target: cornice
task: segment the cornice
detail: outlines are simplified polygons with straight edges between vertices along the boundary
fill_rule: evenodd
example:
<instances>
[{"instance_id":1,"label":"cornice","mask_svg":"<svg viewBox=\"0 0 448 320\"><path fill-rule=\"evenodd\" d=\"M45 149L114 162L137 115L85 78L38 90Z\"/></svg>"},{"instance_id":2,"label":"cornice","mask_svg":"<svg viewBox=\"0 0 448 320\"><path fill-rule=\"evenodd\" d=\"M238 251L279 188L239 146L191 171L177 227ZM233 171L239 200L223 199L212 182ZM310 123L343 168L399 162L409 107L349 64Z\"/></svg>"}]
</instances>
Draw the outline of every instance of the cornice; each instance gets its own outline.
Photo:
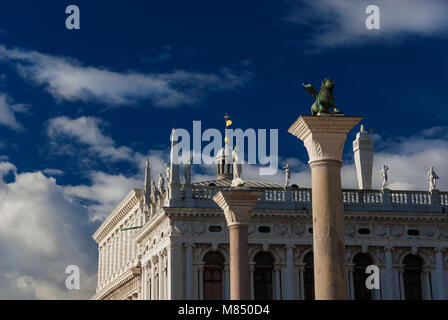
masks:
<instances>
[{"instance_id":1,"label":"cornice","mask_svg":"<svg viewBox=\"0 0 448 320\"><path fill-rule=\"evenodd\" d=\"M117 289L122 286L126 283L130 281L135 277L140 275L141 273L141 269L139 268L131 268L128 270L119 277L113 281L92 297L89 299L94 300L100 300L104 298Z\"/></svg>"},{"instance_id":2,"label":"cornice","mask_svg":"<svg viewBox=\"0 0 448 320\"><path fill-rule=\"evenodd\" d=\"M129 193L126 196L120 203L109 215L93 235L93 239L99 244L104 238L116 225L123 217L127 214L139 203L141 195L141 189L131 189Z\"/></svg>"}]
</instances>

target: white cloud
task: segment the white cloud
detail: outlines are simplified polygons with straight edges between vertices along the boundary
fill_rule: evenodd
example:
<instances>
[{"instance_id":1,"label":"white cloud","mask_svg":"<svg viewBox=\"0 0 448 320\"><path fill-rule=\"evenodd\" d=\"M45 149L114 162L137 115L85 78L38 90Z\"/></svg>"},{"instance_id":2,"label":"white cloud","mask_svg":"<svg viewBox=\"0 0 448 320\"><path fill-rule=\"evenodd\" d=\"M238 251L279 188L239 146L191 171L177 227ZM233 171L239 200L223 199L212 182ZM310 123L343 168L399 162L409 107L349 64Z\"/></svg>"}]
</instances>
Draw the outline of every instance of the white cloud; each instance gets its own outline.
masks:
<instances>
[{"instance_id":1,"label":"white cloud","mask_svg":"<svg viewBox=\"0 0 448 320\"><path fill-rule=\"evenodd\" d=\"M410 37L431 37L446 36L448 32L448 2L440 0L396 0L392 1L386 0L369 1L365 0L317 0L313 1L294 1L287 20L300 25L312 26L313 30L309 40L309 45L315 49L357 45L372 41L385 41L392 44ZM364 24L368 16L365 12L368 5L377 5L380 9L380 20L381 30L368 30Z\"/></svg>"},{"instance_id":2,"label":"white cloud","mask_svg":"<svg viewBox=\"0 0 448 320\"><path fill-rule=\"evenodd\" d=\"M113 139L103 134L100 128L106 124L100 119L93 117L82 117L74 119L66 117L57 117L49 120L47 129L47 133L53 144L59 146L58 142L60 138L68 138L73 139L77 142L88 146L88 152L96 155L100 158L112 161L129 161L134 159L134 153L130 148L122 146L123 147L116 147Z\"/></svg>"},{"instance_id":3,"label":"white cloud","mask_svg":"<svg viewBox=\"0 0 448 320\"><path fill-rule=\"evenodd\" d=\"M132 71L120 73L102 67L84 66L77 60L65 57L58 57L40 53L35 51L27 51L19 49L9 49L4 46L0 45L0 60L10 61L17 69L20 75L40 85L45 85L47 91L57 99L61 100L91 102L96 102L111 105L131 105L140 100L150 101L157 107L175 107L181 105L188 105L200 103L211 92L236 89L244 85L252 75L249 71L236 72L224 67L217 73L208 74L178 70L170 73L150 74L137 73Z\"/></svg>"},{"instance_id":4,"label":"white cloud","mask_svg":"<svg viewBox=\"0 0 448 320\"><path fill-rule=\"evenodd\" d=\"M112 175L102 172L95 171L89 174L91 182L91 185L68 186L64 187L64 192L68 197L85 203L85 206L88 208L90 220L95 221L101 221L105 219L132 188L143 188L141 176L131 177L126 177L123 175Z\"/></svg>"},{"instance_id":5,"label":"white cloud","mask_svg":"<svg viewBox=\"0 0 448 320\"><path fill-rule=\"evenodd\" d=\"M0 93L0 124L10 128L14 130L23 130L23 125L19 124L16 118L16 113L25 112L27 109L27 105L23 104L13 104L11 100L6 94Z\"/></svg>"},{"instance_id":6,"label":"white cloud","mask_svg":"<svg viewBox=\"0 0 448 320\"><path fill-rule=\"evenodd\" d=\"M57 184L55 179L46 177L40 172L28 172L17 174L16 167L11 163L1 161L0 166L4 172L15 172L15 178L14 182L6 183L0 178L0 257L0 288L0 299L86 299L94 293L96 277L95 247L90 236L93 231L93 225L88 225L88 215L86 209L74 202L70 202L63 194L63 188ZM65 286L65 267L74 264L80 268L81 276L80 290L67 290Z\"/></svg>"}]
</instances>

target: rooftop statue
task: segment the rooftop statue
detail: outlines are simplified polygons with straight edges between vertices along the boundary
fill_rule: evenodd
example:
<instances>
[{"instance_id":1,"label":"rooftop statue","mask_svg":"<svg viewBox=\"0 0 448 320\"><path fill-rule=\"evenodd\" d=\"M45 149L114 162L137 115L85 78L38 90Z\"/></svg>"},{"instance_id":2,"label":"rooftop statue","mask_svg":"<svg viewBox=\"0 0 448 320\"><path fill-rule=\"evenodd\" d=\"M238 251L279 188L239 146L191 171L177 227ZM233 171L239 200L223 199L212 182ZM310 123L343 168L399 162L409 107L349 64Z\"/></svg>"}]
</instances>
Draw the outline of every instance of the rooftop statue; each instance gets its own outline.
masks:
<instances>
[{"instance_id":1,"label":"rooftop statue","mask_svg":"<svg viewBox=\"0 0 448 320\"><path fill-rule=\"evenodd\" d=\"M232 154L233 162L233 178L231 186L234 187L238 187L243 186L245 182L243 179L242 169L242 165L240 162L237 150L233 150Z\"/></svg>"},{"instance_id":2,"label":"rooftop statue","mask_svg":"<svg viewBox=\"0 0 448 320\"><path fill-rule=\"evenodd\" d=\"M285 173L286 179L284 187L287 188L285 187L289 186L290 180L290 167L288 162L283 168Z\"/></svg>"},{"instance_id":3,"label":"rooftop statue","mask_svg":"<svg viewBox=\"0 0 448 320\"><path fill-rule=\"evenodd\" d=\"M331 78L325 78L322 82L319 94L315 89L312 84L302 84L306 91L315 98L315 102L313 104L311 108L311 114L314 116L318 116L322 114L333 114L344 115L341 111L336 108L334 100L333 90L335 83Z\"/></svg>"},{"instance_id":4,"label":"rooftop statue","mask_svg":"<svg viewBox=\"0 0 448 320\"><path fill-rule=\"evenodd\" d=\"M382 189L385 189L387 185L388 179L388 175L387 170L388 172L389 168L387 165L383 165L382 168L381 172L382 182Z\"/></svg>"},{"instance_id":5,"label":"rooftop statue","mask_svg":"<svg viewBox=\"0 0 448 320\"><path fill-rule=\"evenodd\" d=\"M436 189L436 180L439 179L439 178L435 172L434 169L434 167L430 167L430 168L427 174L427 180L429 184L429 189L430 191Z\"/></svg>"}]
</instances>

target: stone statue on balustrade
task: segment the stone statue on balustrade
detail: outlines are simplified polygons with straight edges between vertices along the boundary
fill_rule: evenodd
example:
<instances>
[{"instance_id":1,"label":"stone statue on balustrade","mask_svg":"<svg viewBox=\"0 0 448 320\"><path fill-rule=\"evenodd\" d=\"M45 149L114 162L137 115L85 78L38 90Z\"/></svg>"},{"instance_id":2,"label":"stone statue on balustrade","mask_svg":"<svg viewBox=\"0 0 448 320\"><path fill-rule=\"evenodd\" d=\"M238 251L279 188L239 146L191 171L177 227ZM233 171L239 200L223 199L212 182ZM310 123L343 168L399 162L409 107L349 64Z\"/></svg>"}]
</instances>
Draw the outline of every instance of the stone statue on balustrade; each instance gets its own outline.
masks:
<instances>
[{"instance_id":1,"label":"stone statue on balustrade","mask_svg":"<svg viewBox=\"0 0 448 320\"><path fill-rule=\"evenodd\" d=\"M154 203L158 200L160 195L155 183L154 179L151 183L151 201Z\"/></svg>"},{"instance_id":2,"label":"stone statue on balustrade","mask_svg":"<svg viewBox=\"0 0 448 320\"><path fill-rule=\"evenodd\" d=\"M162 194L165 192L165 186L164 188L165 181L161 173L159 175L158 185L158 189L161 195Z\"/></svg>"},{"instance_id":3,"label":"stone statue on balustrade","mask_svg":"<svg viewBox=\"0 0 448 320\"><path fill-rule=\"evenodd\" d=\"M191 183L191 160L188 160L186 164L185 163L184 173L185 183L186 185L190 185Z\"/></svg>"},{"instance_id":4,"label":"stone statue on balustrade","mask_svg":"<svg viewBox=\"0 0 448 320\"><path fill-rule=\"evenodd\" d=\"M167 185L170 185L171 181L171 172L170 167L168 163L165 163L165 167L166 179Z\"/></svg>"},{"instance_id":5,"label":"stone statue on balustrade","mask_svg":"<svg viewBox=\"0 0 448 320\"><path fill-rule=\"evenodd\" d=\"M336 108L334 98L333 91L335 84L333 80L329 78L325 78L322 82L321 87L319 93L315 89L312 84L302 84L306 91L315 98L315 100L311 108L311 113L313 116L330 115L338 115L342 116L344 114Z\"/></svg>"},{"instance_id":6,"label":"stone statue on balustrade","mask_svg":"<svg viewBox=\"0 0 448 320\"><path fill-rule=\"evenodd\" d=\"M233 167L233 178L231 186L236 187L244 185L245 181L243 180L242 169L242 165L240 162L238 154L236 149L232 151Z\"/></svg>"},{"instance_id":7,"label":"stone statue on balustrade","mask_svg":"<svg viewBox=\"0 0 448 320\"><path fill-rule=\"evenodd\" d=\"M381 172L382 182L382 189L385 189L387 185L388 179L388 173L389 167L387 165L383 165L382 168Z\"/></svg>"},{"instance_id":8,"label":"stone statue on balustrade","mask_svg":"<svg viewBox=\"0 0 448 320\"><path fill-rule=\"evenodd\" d=\"M290 180L290 167L288 162L283 168L285 173L285 178L286 178L284 187L287 188L285 187L289 186Z\"/></svg>"},{"instance_id":9,"label":"stone statue on balustrade","mask_svg":"<svg viewBox=\"0 0 448 320\"><path fill-rule=\"evenodd\" d=\"M439 179L439 178L435 172L434 169L434 167L430 167L430 168L427 174L427 180L429 184L429 191L436 189L436 180Z\"/></svg>"}]
</instances>

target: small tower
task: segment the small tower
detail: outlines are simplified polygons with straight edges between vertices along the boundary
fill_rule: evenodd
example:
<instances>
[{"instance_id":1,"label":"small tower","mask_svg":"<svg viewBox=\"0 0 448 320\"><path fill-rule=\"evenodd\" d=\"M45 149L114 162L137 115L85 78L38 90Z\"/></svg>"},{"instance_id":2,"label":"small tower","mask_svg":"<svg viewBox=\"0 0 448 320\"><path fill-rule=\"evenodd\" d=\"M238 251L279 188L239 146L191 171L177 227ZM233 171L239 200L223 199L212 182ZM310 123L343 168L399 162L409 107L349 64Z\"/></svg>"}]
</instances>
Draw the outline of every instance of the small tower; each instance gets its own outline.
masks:
<instances>
[{"instance_id":1,"label":"small tower","mask_svg":"<svg viewBox=\"0 0 448 320\"><path fill-rule=\"evenodd\" d=\"M356 138L353 142L353 149L354 155L357 174L358 184L359 189L365 189L369 190L372 189L372 178L373 156L373 141L369 134L370 132L365 131L364 125L361 125L360 132L357 133Z\"/></svg>"},{"instance_id":2,"label":"small tower","mask_svg":"<svg viewBox=\"0 0 448 320\"><path fill-rule=\"evenodd\" d=\"M232 153L231 149L228 144L230 138L226 137L225 140L225 144L223 148L219 150L216 157L217 171L217 180L228 179L232 179L233 173L233 166Z\"/></svg>"}]
</instances>

